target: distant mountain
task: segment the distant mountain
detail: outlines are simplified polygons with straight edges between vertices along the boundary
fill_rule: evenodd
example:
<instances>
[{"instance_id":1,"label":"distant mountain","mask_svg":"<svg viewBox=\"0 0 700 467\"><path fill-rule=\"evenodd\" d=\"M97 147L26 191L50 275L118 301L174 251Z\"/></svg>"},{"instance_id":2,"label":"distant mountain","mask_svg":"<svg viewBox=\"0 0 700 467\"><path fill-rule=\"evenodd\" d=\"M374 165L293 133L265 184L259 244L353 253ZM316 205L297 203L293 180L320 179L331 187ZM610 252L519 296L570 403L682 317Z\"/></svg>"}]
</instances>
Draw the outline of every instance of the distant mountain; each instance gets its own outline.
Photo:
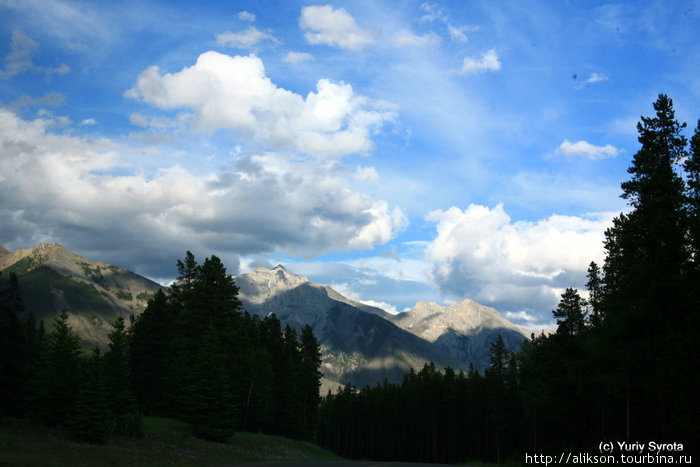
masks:
<instances>
[{"instance_id":1,"label":"distant mountain","mask_svg":"<svg viewBox=\"0 0 700 467\"><path fill-rule=\"evenodd\" d=\"M240 289L239 297L246 311L262 316L275 313L284 325L289 324L298 329L307 323L312 327L322 347L324 381L324 391L348 383L361 387L378 383L385 379L399 383L410 368L419 369L426 363L433 362L440 368L467 369L470 362L480 371L488 367L488 354L490 345L500 333L510 350L517 350L529 332L512 324L495 310L467 300L445 307L434 303L420 302L412 310L396 315L346 298L328 286L312 283L307 278L294 274L280 265L273 269L259 268L248 274L233 277ZM32 311L38 319L46 319L47 325L64 307L69 313L69 322L88 346L106 347L108 334L116 317L142 313L152 294L163 287L155 282L119 267L87 259L55 243L11 252L0 244L0 287L8 278L10 271L19 275L20 290L26 309Z\"/></svg>"},{"instance_id":2,"label":"distant mountain","mask_svg":"<svg viewBox=\"0 0 700 467\"><path fill-rule=\"evenodd\" d=\"M18 275L21 295L26 309L32 311L38 319L46 319L47 326L64 307L69 313L69 322L87 345L106 347L108 334L112 329L112 324L118 316L127 316L133 313L137 314L144 310L151 295L163 286L120 267L87 259L54 242L12 252L0 245L0 281L6 281L11 271Z\"/></svg>"},{"instance_id":3,"label":"distant mountain","mask_svg":"<svg viewBox=\"0 0 700 467\"><path fill-rule=\"evenodd\" d=\"M493 308L486 307L471 300L467 299L446 307L432 302L420 302L410 310L390 317L393 322L404 329L432 343L442 351L463 362L473 364L476 370L482 371L488 368L490 345L500 333L509 351L519 351L523 340L529 339L530 332L524 328L514 325Z\"/></svg>"},{"instance_id":4,"label":"distant mountain","mask_svg":"<svg viewBox=\"0 0 700 467\"><path fill-rule=\"evenodd\" d=\"M274 312L282 322L298 328L306 324L312 327L322 347L323 361L324 387L335 389L338 384L351 383L358 387L375 384L385 379L397 382L412 368L421 368L424 364L432 361L439 367L467 368L461 362L438 350L435 346L395 325L388 319L391 315L382 310L355 302L344 297L329 287L312 283L307 278L291 273L280 265L273 269L259 268L248 274L244 274L234 277L240 291L239 297L248 311L263 316Z\"/></svg>"}]
</instances>

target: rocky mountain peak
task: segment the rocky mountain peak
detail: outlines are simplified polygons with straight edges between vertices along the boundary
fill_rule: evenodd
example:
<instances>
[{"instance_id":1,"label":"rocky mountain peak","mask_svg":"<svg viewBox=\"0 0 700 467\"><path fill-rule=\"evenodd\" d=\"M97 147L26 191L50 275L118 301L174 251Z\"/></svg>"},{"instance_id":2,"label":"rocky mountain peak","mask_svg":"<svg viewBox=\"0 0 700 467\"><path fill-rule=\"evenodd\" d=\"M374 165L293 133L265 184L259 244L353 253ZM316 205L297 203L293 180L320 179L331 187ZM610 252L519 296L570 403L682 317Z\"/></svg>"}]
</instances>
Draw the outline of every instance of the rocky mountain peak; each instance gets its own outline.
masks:
<instances>
[{"instance_id":1,"label":"rocky mountain peak","mask_svg":"<svg viewBox=\"0 0 700 467\"><path fill-rule=\"evenodd\" d=\"M470 299L466 299L448 306L444 306L433 302L419 302L411 309L398 315L394 321L403 328L411 331L433 343L448 330L461 334L468 335L483 329L490 329L505 328L519 332L525 336L529 336L525 330L521 330L505 318L496 310L482 305Z\"/></svg>"},{"instance_id":2,"label":"rocky mountain peak","mask_svg":"<svg viewBox=\"0 0 700 467\"><path fill-rule=\"evenodd\" d=\"M260 267L247 274L240 275L236 277L236 282L240 290L240 295L251 301L262 302L285 291L293 289L309 281L306 277L289 272L283 265L279 265L272 269Z\"/></svg>"}]
</instances>

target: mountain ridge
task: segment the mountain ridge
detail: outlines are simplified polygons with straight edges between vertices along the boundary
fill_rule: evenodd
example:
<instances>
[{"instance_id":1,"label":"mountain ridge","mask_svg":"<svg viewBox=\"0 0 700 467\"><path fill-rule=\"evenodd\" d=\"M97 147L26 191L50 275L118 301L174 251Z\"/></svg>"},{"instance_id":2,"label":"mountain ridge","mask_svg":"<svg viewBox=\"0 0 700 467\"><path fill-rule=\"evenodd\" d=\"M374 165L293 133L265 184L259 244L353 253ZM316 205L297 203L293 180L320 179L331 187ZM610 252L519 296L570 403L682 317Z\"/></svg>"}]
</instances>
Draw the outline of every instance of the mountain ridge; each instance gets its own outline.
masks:
<instances>
[{"instance_id":1,"label":"mountain ridge","mask_svg":"<svg viewBox=\"0 0 700 467\"><path fill-rule=\"evenodd\" d=\"M349 299L327 285L318 284L279 265L271 269L258 268L248 273L233 276L239 290L239 297L246 311L263 317L275 312L284 327L287 323L298 330L307 324L312 327L322 347L323 356L324 390L348 383L358 387L377 384L385 378L398 383L411 368L420 369L425 363L434 362L438 368L449 367L466 370L471 363L479 372L487 367L490 344L501 333L509 350L517 350L527 335L526 331L514 325L496 311L468 299L446 306L431 302L419 302L409 310L394 316L381 309ZM65 307L69 313L69 322L87 344L104 348L114 320L119 316L138 315L145 307L152 293L165 287L126 269L85 258L56 243L43 243L36 247L11 251L0 244L0 271L16 272L20 279L20 290L27 309L35 312L37 319L53 317ZM7 281L7 274L2 274L0 281Z\"/></svg>"},{"instance_id":2,"label":"mountain ridge","mask_svg":"<svg viewBox=\"0 0 700 467\"><path fill-rule=\"evenodd\" d=\"M43 243L33 248L21 249L11 252L4 248L0 252L0 271L16 273L19 279L21 295L26 309L32 311L37 319L52 319L64 308L68 311L69 323L88 346L106 347L113 322L119 316L127 317L131 314L137 314L144 310L151 295L163 287L155 282L123 268L88 259L71 251L57 243ZM5 273L0 278L6 280Z\"/></svg>"},{"instance_id":3,"label":"mountain ridge","mask_svg":"<svg viewBox=\"0 0 700 467\"><path fill-rule=\"evenodd\" d=\"M530 333L527 329L515 325L500 314L497 310L480 304L470 299L465 299L447 306L440 305L434 302L419 302L412 308L391 318L396 324L434 344L439 348L458 360L471 363L477 371L484 371L488 366L488 356L491 344L500 334L509 350L514 351L518 350L524 340L529 339Z\"/></svg>"}]
</instances>

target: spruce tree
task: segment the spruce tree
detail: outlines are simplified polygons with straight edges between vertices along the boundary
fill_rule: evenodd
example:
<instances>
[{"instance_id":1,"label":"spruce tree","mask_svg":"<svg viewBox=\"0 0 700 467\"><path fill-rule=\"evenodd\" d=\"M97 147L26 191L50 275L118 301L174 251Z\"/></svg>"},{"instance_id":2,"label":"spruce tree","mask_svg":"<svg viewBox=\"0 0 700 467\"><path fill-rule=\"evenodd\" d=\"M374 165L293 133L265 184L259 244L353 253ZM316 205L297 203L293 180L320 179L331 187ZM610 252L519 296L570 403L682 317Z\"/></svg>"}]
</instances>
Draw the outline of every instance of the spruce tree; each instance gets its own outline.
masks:
<instances>
[{"instance_id":1,"label":"spruce tree","mask_svg":"<svg viewBox=\"0 0 700 467\"><path fill-rule=\"evenodd\" d=\"M202 336L202 344L194 359L194 363L186 390L188 403L187 405L188 421L191 425L193 434L198 437L214 441L225 442L231 437L238 422L238 408L235 403L234 390L231 386L231 381L227 358L223 351L222 333L211 324L209 328Z\"/></svg>"},{"instance_id":2,"label":"spruce tree","mask_svg":"<svg viewBox=\"0 0 700 467\"><path fill-rule=\"evenodd\" d=\"M99 443L107 441L109 428L110 412L106 401L107 393L105 385L102 364L102 357L99 349L96 347L91 357L81 362L80 371L80 386L76 395L74 412L68 425L69 430L76 438L86 441Z\"/></svg>"},{"instance_id":3,"label":"spruce tree","mask_svg":"<svg viewBox=\"0 0 700 467\"><path fill-rule=\"evenodd\" d=\"M49 333L46 355L37 373L37 381L32 385L35 391L32 398L34 402L33 407L34 415L39 419L50 425L68 426L74 414L76 398L80 385L80 361L81 350L79 338L73 331L68 323L68 312L64 309L55 321L53 330Z\"/></svg>"},{"instance_id":4,"label":"spruce tree","mask_svg":"<svg viewBox=\"0 0 700 467\"><path fill-rule=\"evenodd\" d=\"M19 293L19 288L17 277L14 273L10 273L10 280L6 287L0 293L0 417L7 415L20 415L25 407L24 396L28 367L27 343L21 321L20 314L24 310Z\"/></svg>"},{"instance_id":5,"label":"spruce tree","mask_svg":"<svg viewBox=\"0 0 700 467\"><path fill-rule=\"evenodd\" d=\"M109 335L108 351L104 354L104 383L110 394L107 403L111 419L110 429L117 434L125 435L140 436L142 431L140 415L138 414L136 401L132 387L131 371L129 365L129 348L128 337L123 317L119 316L115 322L113 331Z\"/></svg>"},{"instance_id":6,"label":"spruce tree","mask_svg":"<svg viewBox=\"0 0 700 467\"><path fill-rule=\"evenodd\" d=\"M310 438L314 431L317 420L318 407L320 403L321 371L320 373L321 359L321 349L311 327L307 324L302 328L300 348L301 358L301 371L300 380L303 409L303 430L305 438Z\"/></svg>"},{"instance_id":7,"label":"spruce tree","mask_svg":"<svg viewBox=\"0 0 700 467\"><path fill-rule=\"evenodd\" d=\"M146 308L135 321L131 330L130 361L133 388L141 411L145 414L150 415L156 414L163 415L169 414L172 406L172 390L171 369L174 365L172 354L176 315L165 293L159 289L150 299Z\"/></svg>"}]
</instances>

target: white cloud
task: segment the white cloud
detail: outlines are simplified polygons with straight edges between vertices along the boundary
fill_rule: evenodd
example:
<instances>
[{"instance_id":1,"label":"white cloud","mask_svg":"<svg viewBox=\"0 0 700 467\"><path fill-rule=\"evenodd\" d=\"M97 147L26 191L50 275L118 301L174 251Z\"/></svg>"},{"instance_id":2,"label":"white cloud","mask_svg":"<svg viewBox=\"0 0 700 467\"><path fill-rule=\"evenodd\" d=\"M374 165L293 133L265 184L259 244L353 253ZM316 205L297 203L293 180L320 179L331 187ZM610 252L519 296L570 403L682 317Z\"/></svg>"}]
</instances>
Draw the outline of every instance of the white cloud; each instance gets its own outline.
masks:
<instances>
[{"instance_id":1,"label":"white cloud","mask_svg":"<svg viewBox=\"0 0 700 467\"><path fill-rule=\"evenodd\" d=\"M206 130L231 129L274 149L290 148L314 156L337 158L350 154L367 154L372 148L371 135L385 123L395 117L394 107L386 103L374 101L354 94L351 86L342 82L335 83L325 79L318 80L315 91L309 92L305 98L288 90L277 87L266 75L262 61L255 55L233 57L215 52L207 52L199 56L195 65L179 72L162 74L157 66L150 67L139 75L136 85L125 93L126 97L137 98L163 109L186 108L194 112L193 125Z\"/></svg>"},{"instance_id":2,"label":"white cloud","mask_svg":"<svg viewBox=\"0 0 700 467\"><path fill-rule=\"evenodd\" d=\"M609 144L602 146L597 146L582 140L572 143L566 138L555 151L559 154L562 154L566 156L580 156L595 160L615 157L620 153L619 149Z\"/></svg>"},{"instance_id":3,"label":"white cloud","mask_svg":"<svg viewBox=\"0 0 700 467\"><path fill-rule=\"evenodd\" d=\"M355 179L366 182L377 183L379 180L379 175L374 167L358 167L353 175Z\"/></svg>"},{"instance_id":4,"label":"white cloud","mask_svg":"<svg viewBox=\"0 0 700 467\"><path fill-rule=\"evenodd\" d=\"M300 63L308 61L313 61L314 59L313 55L307 53L299 52L292 52L290 51L284 56L283 61L290 63Z\"/></svg>"},{"instance_id":5,"label":"white cloud","mask_svg":"<svg viewBox=\"0 0 700 467\"><path fill-rule=\"evenodd\" d=\"M389 241L403 227L405 219L400 210L353 189L334 164L312 159L292 160L275 153L239 155L236 166L214 172L196 173L177 165L151 170L133 170L127 163L129 150L109 140L94 141L50 132L59 118L48 117L27 121L0 107L0 146L4 149L0 162L0 174L22 174L0 180L0 222L3 226L3 242L24 247L32 245L38 232L52 240L58 240L102 260L125 265L156 277L166 277L174 262L187 248L195 252L223 254L235 259L240 254L257 254L281 251L302 257L309 257L333 251L367 248ZM114 245L132 245L136 247L118 250Z\"/></svg>"},{"instance_id":6,"label":"white cloud","mask_svg":"<svg viewBox=\"0 0 700 467\"><path fill-rule=\"evenodd\" d=\"M402 29L393 36L393 41L401 46L420 47L437 46L440 42L440 38L437 34L430 32L422 35L418 35L406 29Z\"/></svg>"},{"instance_id":7,"label":"white cloud","mask_svg":"<svg viewBox=\"0 0 700 467\"><path fill-rule=\"evenodd\" d=\"M274 37L257 29L256 27L250 26L243 32L238 33L228 32L223 33L216 36L218 44L231 47L252 49L264 40L278 44L281 42Z\"/></svg>"},{"instance_id":8,"label":"white cloud","mask_svg":"<svg viewBox=\"0 0 700 467\"><path fill-rule=\"evenodd\" d=\"M443 292L458 298L471 298L482 303L494 305L500 310L519 309L518 303L526 303L547 313L557 304L562 287L583 285L587 268L592 260L602 264L604 230L610 226L613 215L608 213L584 217L553 215L535 222L525 221L513 222L500 204L491 209L485 206L471 205L465 210L453 207L445 211L439 210L430 213L426 219L437 224L437 236L426 250L426 258L433 262L432 279Z\"/></svg>"},{"instance_id":9,"label":"white cloud","mask_svg":"<svg viewBox=\"0 0 700 467\"><path fill-rule=\"evenodd\" d=\"M592 73L590 77L586 80L586 83L595 83L599 82L606 81L609 79L607 75L599 73Z\"/></svg>"},{"instance_id":10,"label":"white cloud","mask_svg":"<svg viewBox=\"0 0 700 467\"><path fill-rule=\"evenodd\" d=\"M236 15L239 20L247 22L255 22L256 20L256 15L247 11L241 11Z\"/></svg>"},{"instance_id":11,"label":"white cloud","mask_svg":"<svg viewBox=\"0 0 700 467\"><path fill-rule=\"evenodd\" d=\"M359 27L352 16L343 8L334 9L330 4L323 6L309 6L303 8L299 22L301 28L305 30L304 36L309 43L314 45L321 44L333 46L354 51L358 51L374 42L374 37L370 32Z\"/></svg>"},{"instance_id":12,"label":"white cloud","mask_svg":"<svg viewBox=\"0 0 700 467\"><path fill-rule=\"evenodd\" d=\"M510 311L505 313L505 317L510 320L524 321L529 322L535 321L536 317L523 310L516 312L510 312Z\"/></svg>"},{"instance_id":13,"label":"white cloud","mask_svg":"<svg viewBox=\"0 0 700 467\"><path fill-rule=\"evenodd\" d=\"M433 4L425 2L420 5L420 9L425 13L421 18L421 21L428 22L436 21L436 20L444 22L447 21L447 17L442 7L437 4Z\"/></svg>"},{"instance_id":14,"label":"white cloud","mask_svg":"<svg viewBox=\"0 0 700 467\"><path fill-rule=\"evenodd\" d=\"M93 118L89 118L82 120L80 124L82 126L93 126L97 124L97 121Z\"/></svg>"},{"instance_id":15,"label":"white cloud","mask_svg":"<svg viewBox=\"0 0 700 467\"><path fill-rule=\"evenodd\" d=\"M501 69L501 63L497 54L493 48L482 55L481 58L477 59L470 57L465 57L463 63L462 67L459 73L465 75L476 74L491 71L497 71Z\"/></svg>"},{"instance_id":16,"label":"white cloud","mask_svg":"<svg viewBox=\"0 0 700 467\"><path fill-rule=\"evenodd\" d=\"M464 43L468 42L468 38L464 32L469 28L466 26L460 27L456 27L451 25L447 25L450 36L453 41L458 42Z\"/></svg>"},{"instance_id":17,"label":"white cloud","mask_svg":"<svg viewBox=\"0 0 700 467\"><path fill-rule=\"evenodd\" d=\"M358 300L363 304L374 307L379 308L391 314L396 315L399 313L396 306L390 304L386 302L381 301L369 300Z\"/></svg>"}]
</instances>

